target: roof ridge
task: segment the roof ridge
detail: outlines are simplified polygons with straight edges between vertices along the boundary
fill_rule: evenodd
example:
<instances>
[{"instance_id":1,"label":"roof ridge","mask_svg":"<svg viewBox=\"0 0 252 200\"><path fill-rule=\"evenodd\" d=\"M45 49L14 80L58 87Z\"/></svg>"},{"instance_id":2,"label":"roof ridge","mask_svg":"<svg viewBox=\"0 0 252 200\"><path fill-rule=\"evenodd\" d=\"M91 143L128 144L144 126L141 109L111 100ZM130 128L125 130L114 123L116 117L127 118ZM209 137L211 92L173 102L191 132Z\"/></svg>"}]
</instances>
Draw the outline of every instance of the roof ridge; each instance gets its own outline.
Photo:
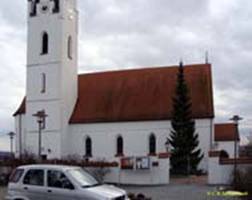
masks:
<instances>
[{"instance_id":1,"label":"roof ridge","mask_svg":"<svg viewBox=\"0 0 252 200\"><path fill-rule=\"evenodd\" d=\"M101 71L93 72L81 73L77 75L80 76L91 75L108 74L116 73L129 72L135 72L140 71L155 70L170 69L178 68L180 66L178 65L165 66L159 65L161 66L150 66L140 67L136 67L121 69ZM200 63L197 63L193 64L188 64L183 66L187 68L196 67L211 66L211 64L210 63L206 64L207 63L202 64Z\"/></svg>"}]
</instances>

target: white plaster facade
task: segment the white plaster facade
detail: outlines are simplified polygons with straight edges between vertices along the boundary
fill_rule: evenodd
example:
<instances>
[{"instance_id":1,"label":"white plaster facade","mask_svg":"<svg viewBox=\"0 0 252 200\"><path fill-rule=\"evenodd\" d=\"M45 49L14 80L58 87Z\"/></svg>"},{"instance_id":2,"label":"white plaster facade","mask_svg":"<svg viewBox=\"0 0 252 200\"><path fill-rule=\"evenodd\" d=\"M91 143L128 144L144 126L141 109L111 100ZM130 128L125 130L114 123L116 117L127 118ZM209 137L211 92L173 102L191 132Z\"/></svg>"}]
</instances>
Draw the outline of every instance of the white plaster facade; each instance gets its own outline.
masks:
<instances>
[{"instance_id":1,"label":"white plaster facade","mask_svg":"<svg viewBox=\"0 0 252 200\"><path fill-rule=\"evenodd\" d=\"M116 154L116 140L119 135L123 137L124 143L124 155L129 157L148 156L149 152L149 136L153 133L156 137L157 154L166 152L165 144L166 140L170 133L171 127L170 121L127 122L80 124L69 124L69 120L74 109L77 99L77 69L78 17L78 13L76 9L76 0L60 0L60 13L52 13L53 1L47 0L41 0L37 4L37 15L28 18L28 42L27 65L27 80L26 113L15 116L17 139L17 156L27 151L37 154L38 150L38 125L33 115L40 110L44 110L48 116L45 129L42 135L42 153L50 159L57 158L63 158L69 155L78 155L82 158L85 154L85 138L90 137L92 140L92 156L91 160L104 159L108 161L120 161ZM106 178L110 182L117 182L129 184L165 184L169 183L169 159L164 159L160 160L156 157L150 158L156 160L160 163L157 168L152 168L148 171L122 171L118 168L114 168ZM200 147L205 155L199 167L207 172L208 168L208 155L213 139L213 119L196 119L196 131L199 135ZM49 39L49 43L48 54L41 55L41 39L44 32L48 33ZM72 39L72 59L68 58L68 41L70 35ZM46 92L41 92L42 83L41 78L42 73L46 75ZM44 6L48 6L49 10L46 14L40 10ZM28 15L29 15L32 1L28 1Z\"/></svg>"},{"instance_id":2,"label":"white plaster facade","mask_svg":"<svg viewBox=\"0 0 252 200\"><path fill-rule=\"evenodd\" d=\"M219 162L220 158L218 157L210 157L209 160L209 165L208 180L208 184L218 185L220 184L224 184L228 185L231 184L233 177L233 172L234 168L233 165L221 165Z\"/></svg>"},{"instance_id":3,"label":"white plaster facade","mask_svg":"<svg viewBox=\"0 0 252 200\"><path fill-rule=\"evenodd\" d=\"M69 128L70 135L69 136L69 141L71 145L68 152L74 155L75 154L85 155L85 139L88 135L93 141L93 157L98 158L106 158L112 161L115 159L116 151L116 140L119 135L124 138L124 156L148 156L149 150L149 137L152 133L156 136L157 142L157 152L166 152L165 144L166 140L170 133L171 127L170 121L154 121L152 122L136 122L114 123L87 124L79 125L70 125ZM205 156L201 163L199 167L207 171L208 161L207 156L210 149L211 125L212 127L211 120L205 120L196 120L196 129L199 134L200 145L199 146L202 150Z\"/></svg>"},{"instance_id":4,"label":"white plaster facade","mask_svg":"<svg viewBox=\"0 0 252 200\"><path fill-rule=\"evenodd\" d=\"M230 158L234 158L234 141L217 141L219 142L215 142L216 146L216 150L225 150L228 154ZM237 142L237 158L239 154L239 142Z\"/></svg>"},{"instance_id":5,"label":"white plaster facade","mask_svg":"<svg viewBox=\"0 0 252 200\"><path fill-rule=\"evenodd\" d=\"M53 149L53 157L61 157L63 151L62 147L67 145L64 139L67 133L68 122L74 108L77 98L77 65L78 15L76 8L76 0L64 0L60 1L60 9L58 13L53 13L54 1L46 0L41 0L38 2L28 1L28 39L27 66L26 111L26 122L23 126L25 130L25 140L24 149L35 153L38 148L37 136L38 125L33 114L44 109L49 117L46 120L46 128L43 134L43 138L44 142ZM48 53L42 54L43 36L44 32L48 34ZM46 91L41 93L42 85L42 75L45 74L46 87ZM71 38L71 50L72 58L70 59L68 55L68 42L70 36ZM36 5L36 16L30 16L32 5ZM47 7L47 12L43 11L43 7ZM46 146L43 150L47 151Z\"/></svg>"},{"instance_id":6,"label":"white plaster facade","mask_svg":"<svg viewBox=\"0 0 252 200\"><path fill-rule=\"evenodd\" d=\"M169 168L166 166L170 166L170 159L159 159L156 157L151 157L151 162L158 162L160 166L154 167L153 166L148 170L122 170L119 168L111 168L111 171L105 177L105 181L109 183L114 183L125 184L132 185L130 184L139 185L162 185L169 184L170 182L170 175ZM118 157L117 161L120 162L120 160Z\"/></svg>"},{"instance_id":7,"label":"white plaster facade","mask_svg":"<svg viewBox=\"0 0 252 200\"><path fill-rule=\"evenodd\" d=\"M85 124L77 125L68 125L68 134L66 137L67 145L61 147L62 152L59 152L58 146L56 145L57 141L61 140L60 136L47 130L43 130L42 143L43 154L47 155L49 159L66 157L70 155L78 155L83 158L85 155L85 139L89 136L92 140L92 153L93 159L102 159L106 158L106 160L111 162L116 160L116 140L118 136L122 136L124 140L124 155L129 157L134 156L148 156L149 152L149 137L152 133L156 136L157 148L157 153L166 152L165 142L170 133L171 127L170 121L158 121L154 122L136 122L114 123ZM208 170L208 152L210 149L211 126L212 126L211 120L205 120L196 120L196 129L199 134L199 138L200 142L199 146L204 154L205 155L199 167L201 169ZM22 144L22 149L36 154L38 150L38 135L36 130L33 133L25 132L26 128L24 127L21 135L23 139ZM20 150L19 142L17 142L17 150ZM16 131L18 131L19 123L18 121L16 123L17 126ZM18 115L15 120L20 119ZM48 150L52 150L49 154ZM21 125L25 127L25 124ZM17 141L19 141L18 137Z\"/></svg>"},{"instance_id":8,"label":"white plaster facade","mask_svg":"<svg viewBox=\"0 0 252 200\"><path fill-rule=\"evenodd\" d=\"M217 185L228 185L232 184L234 177L234 164L233 162L227 163L224 164L220 162L221 157L215 156L217 157L210 157L209 160L209 165L208 180L208 184ZM252 163L251 165L251 160L249 159L242 162L241 163L242 159L238 159L237 164L237 171L240 172L246 173L247 171L251 169Z\"/></svg>"}]
</instances>

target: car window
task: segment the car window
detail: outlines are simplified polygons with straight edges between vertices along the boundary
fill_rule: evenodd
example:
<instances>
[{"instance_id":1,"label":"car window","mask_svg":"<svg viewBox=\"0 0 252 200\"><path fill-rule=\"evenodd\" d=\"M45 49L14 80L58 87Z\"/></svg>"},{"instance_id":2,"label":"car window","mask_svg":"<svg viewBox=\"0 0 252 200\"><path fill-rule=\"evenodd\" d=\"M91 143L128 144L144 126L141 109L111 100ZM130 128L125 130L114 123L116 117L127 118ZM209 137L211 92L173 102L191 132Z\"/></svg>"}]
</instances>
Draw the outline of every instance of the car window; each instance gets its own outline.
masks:
<instances>
[{"instance_id":1,"label":"car window","mask_svg":"<svg viewBox=\"0 0 252 200\"><path fill-rule=\"evenodd\" d=\"M69 180L63 172L55 170L48 170L47 175L47 183L48 187L50 187L62 189L74 189L74 187L70 180Z\"/></svg>"},{"instance_id":2,"label":"car window","mask_svg":"<svg viewBox=\"0 0 252 200\"><path fill-rule=\"evenodd\" d=\"M23 174L24 173L24 169L16 169L11 175L9 181L13 183L17 183L19 181Z\"/></svg>"},{"instance_id":3,"label":"car window","mask_svg":"<svg viewBox=\"0 0 252 200\"><path fill-rule=\"evenodd\" d=\"M71 176L72 177L83 187L91 187L96 186L100 184L95 178L85 171L83 169L77 168L78 169L74 169L68 170L68 172Z\"/></svg>"},{"instance_id":4,"label":"car window","mask_svg":"<svg viewBox=\"0 0 252 200\"><path fill-rule=\"evenodd\" d=\"M44 186L44 170L39 170L35 169L37 170L29 170L26 174L23 181L24 184L38 186Z\"/></svg>"}]
</instances>

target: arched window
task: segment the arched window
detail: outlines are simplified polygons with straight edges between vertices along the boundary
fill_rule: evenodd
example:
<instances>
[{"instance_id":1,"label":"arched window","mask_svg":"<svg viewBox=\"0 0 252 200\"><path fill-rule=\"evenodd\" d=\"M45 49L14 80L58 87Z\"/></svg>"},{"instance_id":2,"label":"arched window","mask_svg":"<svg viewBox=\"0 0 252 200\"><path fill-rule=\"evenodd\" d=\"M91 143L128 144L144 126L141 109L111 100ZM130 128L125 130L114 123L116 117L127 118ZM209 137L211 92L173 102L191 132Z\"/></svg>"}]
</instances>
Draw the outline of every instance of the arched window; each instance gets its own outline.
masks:
<instances>
[{"instance_id":1,"label":"arched window","mask_svg":"<svg viewBox=\"0 0 252 200\"><path fill-rule=\"evenodd\" d=\"M54 2L54 6L53 13L58 13L59 11L59 0L54 0L55 4Z\"/></svg>"},{"instance_id":2,"label":"arched window","mask_svg":"<svg viewBox=\"0 0 252 200\"><path fill-rule=\"evenodd\" d=\"M67 43L68 47L67 52L69 60L70 59L72 59L72 52L73 54L72 49L73 51L72 46L72 38L70 35L68 38L68 45Z\"/></svg>"},{"instance_id":3,"label":"arched window","mask_svg":"<svg viewBox=\"0 0 252 200\"><path fill-rule=\"evenodd\" d=\"M92 157L92 141L90 137L87 137L85 143L85 156L88 157Z\"/></svg>"},{"instance_id":4,"label":"arched window","mask_svg":"<svg viewBox=\"0 0 252 200\"><path fill-rule=\"evenodd\" d=\"M30 5L30 16L32 17L36 16L36 2L31 2Z\"/></svg>"},{"instance_id":5,"label":"arched window","mask_svg":"<svg viewBox=\"0 0 252 200\"><path fill-rule=\"evenodd\" d=\"M49 40L49 39L48 35L45 31L42 36L42 50L41 54L43 55L44 54L48 54Z\"/></svg>"},{"instance_id":6,"label":"arched window","mask_svg":"<svg viewBox=\"0 0 252 200\"><path fill-rule=\"evenodd\" d=\"M42 73L41 77L42 75L41 86L41 93L45 93L46 91L46 75L47 74L43 73Z\"/></svg>"},{"instance_id":7,"label":"arched window","mask_svg":"<svg viewBox=\"0 0 252 200\"><path fill-rule=\"evenodd\" d=\"M123 156L123 140L122 136L119 136L117 139L117 152L116 156Z\"/></svg>"},{"instance_id":8,"label":"arched window","mask_svg":"<svg viewBox=\"0 0 252 200\"><path fill-rule=\"evenodd\" d=\"M156 155L156 138L154 134L151 134L149 138L149 154L152 155Z\"/></svg>"}]
</instances>

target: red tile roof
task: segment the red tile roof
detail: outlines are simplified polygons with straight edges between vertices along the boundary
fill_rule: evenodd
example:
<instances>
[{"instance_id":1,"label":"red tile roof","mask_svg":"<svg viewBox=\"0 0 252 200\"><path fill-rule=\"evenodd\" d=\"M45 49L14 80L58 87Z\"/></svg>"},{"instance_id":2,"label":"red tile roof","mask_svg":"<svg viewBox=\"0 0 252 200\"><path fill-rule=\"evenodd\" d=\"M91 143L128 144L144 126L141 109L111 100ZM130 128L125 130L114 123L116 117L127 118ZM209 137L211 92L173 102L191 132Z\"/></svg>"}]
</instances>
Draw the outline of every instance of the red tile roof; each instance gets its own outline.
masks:
<instances>
[{"instance_id":1,"label":"red tile roof","mask_svg":"<svg viewBox=\"0 0 252 200\"><path fill-rule=\"evenodd\" d=\"M236 126L236 125L232 123L227 123L225 124L215 124L215 141L234 141L236 137L237 140L241 139L239 137L239 135L237 135Z\"/></svg>"},{"instance_id":2,"label":"red tile roof","mask_svg":"<svg viewBox=\"0 0 252 200\"><path fill-rule=\"evenodd\" d=\"M79 97L72 116L69 123L86 123L103 122L134 121L161 120L170 119L172 110L172 99L174 95L175 88L177 77L178 67L164 67L128 70L108 72L89 74L84 74L79 76L79 90L78 88ZM211 65L207 64L202 64L200 65L195 65L185 66L185 77L188 83L191 92L193 116L195 118L211 118L214 116L211 71Z\"/></svg>"},{"instance_id":3,"label":"red tile roof","mask_svg":"<svg viewBox=\"0 0 252 200\"><path fill-rule=\"evenodd\" d=\"M86 123L109 122L137 121L158 120L166 120L171 118L172 107L172 99L174 94L177 76L178 66L174 66L170 67L160 67L117 71L78 75L78 99L73 113L70 120L70 124ZM194 118L214 118L213 98L212 85L211 68L211 64L199 64L197 65L189 65L185 66L185 77L190 89L190 95L192 99L192 110Z\"/></svg>"},{"instance_id":4,"label":"red tile roof","mask_svg":"<svg viewBox=\"0 0 252 200\"><path fill-rule=\"evenodd\" d=\"M14 117L20 114L25 114L26 110L26 98L24 98L21 104L18 109L13 115Z\"/></svg>"}]
</instances>

